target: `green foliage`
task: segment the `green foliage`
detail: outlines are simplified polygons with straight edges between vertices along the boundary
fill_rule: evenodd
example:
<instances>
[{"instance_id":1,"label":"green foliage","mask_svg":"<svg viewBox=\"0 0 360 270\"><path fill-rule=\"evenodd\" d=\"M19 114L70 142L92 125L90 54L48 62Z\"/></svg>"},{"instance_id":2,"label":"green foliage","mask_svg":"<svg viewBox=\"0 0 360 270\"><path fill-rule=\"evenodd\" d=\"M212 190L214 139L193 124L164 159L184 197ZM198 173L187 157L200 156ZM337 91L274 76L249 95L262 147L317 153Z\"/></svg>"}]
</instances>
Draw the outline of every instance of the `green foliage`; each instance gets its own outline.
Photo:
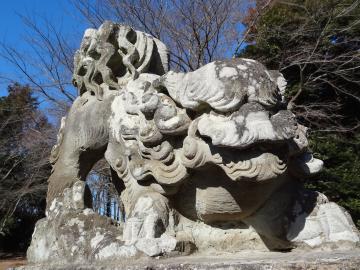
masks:
<instances>
[{"instance_id":1,"label":"green foliage","mask_svg":"<svg viewBox=\"0 0 360 270\"><path fill-rule=\"evenodd\" d=\"M323 160L326 168L318 175L308 181L307 187L324 193L329 197L329 199L338 203L350 211L354 221L359 228L360 226L360 148L360 137L358 134L355 138L347 139L342 136L336 135L325 135L314 133L310 139L311 147L317 157Z\"/></svg>"}]
</instances>

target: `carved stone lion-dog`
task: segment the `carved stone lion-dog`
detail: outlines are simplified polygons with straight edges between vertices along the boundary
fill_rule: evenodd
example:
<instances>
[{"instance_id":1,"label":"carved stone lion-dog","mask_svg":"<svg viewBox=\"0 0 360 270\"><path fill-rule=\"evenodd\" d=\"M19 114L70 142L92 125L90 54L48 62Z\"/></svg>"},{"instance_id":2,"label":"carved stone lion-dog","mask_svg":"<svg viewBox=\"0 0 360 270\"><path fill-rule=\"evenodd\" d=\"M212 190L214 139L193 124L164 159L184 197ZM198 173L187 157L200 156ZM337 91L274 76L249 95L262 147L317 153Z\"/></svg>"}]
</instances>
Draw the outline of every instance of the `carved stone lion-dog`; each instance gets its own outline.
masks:
<instances>
[{"instance_id":1,"label":"carved stone lion-dog","mask_svg":"<svg viewBox=\"0 0 360 270\"><path fill-rule=\"evenodd\" d=\"M64 259L70 261L99 260L112 257L156 256L161 254L222 251L291 249L296 248L351 248L359 243L359 235L347 212L320 193L304 190L302 180L320 171L323 163L310 153L306 136L307 128L298 123L294 115L286 109L284 98L286 81L278 71L268 70L256 60L238 58L213 62L189 73L168 71L168 52L163 43L149 35L120 24L106 22L98 29L86 29L80 48L75 54L73 82L80 92L66 118L62 119L58 140L51 153L53 168L49 181L46 218L38 222L28 254L29 260L33 262L50 261ZM97 161L105 157L111 168L112 180L124 205L126 218L124 227L114 225L110 220L91 211L91 198L85 184L87 175Z\"/></svg>"}]
</instances>

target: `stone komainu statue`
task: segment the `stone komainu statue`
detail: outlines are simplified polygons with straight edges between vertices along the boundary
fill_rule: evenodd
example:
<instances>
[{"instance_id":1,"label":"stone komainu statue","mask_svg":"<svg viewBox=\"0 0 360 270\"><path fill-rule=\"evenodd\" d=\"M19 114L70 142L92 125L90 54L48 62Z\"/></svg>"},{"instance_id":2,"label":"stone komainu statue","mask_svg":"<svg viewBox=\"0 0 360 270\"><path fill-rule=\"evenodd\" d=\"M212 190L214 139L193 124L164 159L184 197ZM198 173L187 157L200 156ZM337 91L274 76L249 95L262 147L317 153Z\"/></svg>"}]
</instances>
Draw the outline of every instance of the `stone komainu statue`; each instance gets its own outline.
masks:
<instances>
[{"instance_id":1,"label":"stone komainu statue","mask_svg":"<svg viewBox=\"0 0 360 270\"><path fill-rule=\"evenodd\" d=\"M280 250L296 248L351 248L359 243L359 235L349 215L340 207L319 193L305 190L302 186L303 179L321 170L323 164L309 152L305 127L298 123L294 115L285 109L283 97L286 83L279 71L268 70L257 61L240 58L210 63L192 72L184 73L168 71L168 53L164 44L151 36L120 24L105 22L98 30L86 29L80 48L75 54L73 82L80 92L67 115L62 121L57 144L50 153L53 170L49 180L46 218L38 222L28 253L29 260L33 262L64 260L73 261L100 260L108 258L137 257L142 254L153 256L164 254L186 254L196 250L203 252L238 251L246 249L265 250ZM112 180L124 205L126 217L123 227L114 225L109 218L99 216L91 210L91 198L84 181L91 168L104 157L111 167Z\"/></svg>"}]
</instances>

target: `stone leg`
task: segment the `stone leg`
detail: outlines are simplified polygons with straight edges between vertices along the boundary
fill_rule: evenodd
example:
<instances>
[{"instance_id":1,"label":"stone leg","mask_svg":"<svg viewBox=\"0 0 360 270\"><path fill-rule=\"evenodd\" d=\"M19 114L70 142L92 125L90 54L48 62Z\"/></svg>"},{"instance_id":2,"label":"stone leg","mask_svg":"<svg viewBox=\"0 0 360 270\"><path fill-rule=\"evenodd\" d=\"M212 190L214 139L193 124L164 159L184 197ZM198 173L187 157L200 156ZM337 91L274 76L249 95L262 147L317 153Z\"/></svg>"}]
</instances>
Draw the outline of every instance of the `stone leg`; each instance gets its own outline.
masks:
<instances>
[{"instance_id":1,"label":"stone leg","mask_svg":"<svg viewBox=\"0 0 360 270\"><path fill-rule=\"evenodd\" d=\"M61 194L65 188L71 188L76 181L86 181L87 175L97 161L103 158L107 145L109 136L108 133L108 118L110 113L109 109L113 96L108 96L101 102L89 93L84 93L83 96L77 98L74 102L59 132L57 145L53 149L51 156L51 160L53 164L53 170L51 175L48 180L49 184L47 196L47 209L51 204L52 200Z\"/></svg>"},{"instance_id":2,"label":"stone leg","mask_svg":"<svg viewBox=\"0 0 360 270\"><path fill-rule=\"evenodd\" d=\"M112 178L116 181L122 181L124 189L121 194L121 199L125 209L125 222L122 239L126 245L135 245L137 249L150 256L154 256L173 251L176 246L176 239L167 233L172 230L169 227L169 217L172 212L169 206L169 202L167 198L159 193L154 191L150 186L142 186L137 181L127 170L127 159L122 153L121 145L111 140L105 153L105 157L114 171L117 173L118 178Z\"/></svg>"},{"instance_id":3,"label":"stone leg","mask_svg":"<svg viewBox=\"0 0 360 270\"><path fill-rule=\"evenodd\" d=\"M123 233L123 239L126 245L134 245L139 250L149 256L156 256L174 251L178 242L176 240L171 234L172 229L169 225L169 216L171 215L167 199L160 194L154 192L150 192L142 195L136 200L126 220Z\"/></svg>"},{"instance_id":4,"label":"stone leg","mask_svg":"<svg viewBox=\"0 0 360 270\"><path fill-rule=\"evenodd\" d=\"M141 238L159 238L165 231L168 225L169 208L167 199L159 194L154 193L150 193L139 197L134 206L126 222L124 232L124 240L129 242L133 242Z\"/></svg>"}]
</instances>

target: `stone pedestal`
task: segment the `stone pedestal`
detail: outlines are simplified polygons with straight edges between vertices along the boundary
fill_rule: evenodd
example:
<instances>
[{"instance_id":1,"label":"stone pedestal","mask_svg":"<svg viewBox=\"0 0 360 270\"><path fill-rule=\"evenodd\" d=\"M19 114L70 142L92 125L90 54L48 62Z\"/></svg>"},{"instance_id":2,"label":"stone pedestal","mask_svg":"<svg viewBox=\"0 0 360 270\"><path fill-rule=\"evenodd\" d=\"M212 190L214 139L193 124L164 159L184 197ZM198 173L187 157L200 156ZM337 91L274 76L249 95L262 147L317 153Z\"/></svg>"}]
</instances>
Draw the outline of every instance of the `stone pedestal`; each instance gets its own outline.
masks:
<instances>
[{"instance_id":1,"label":"stone pedestal","mask_svg":"<svg viewBox=\"0 0 360 270\"><path fill-rule=\"evenodd\" d=\"M115 257L113 261L100 264L82 264L52 265L48 264L42 265L29 265L11 269L9 270L46 270L50 269L57 270L119 270L127 269L131 270L140 269L157 269L161 270L180 269L228 269L265 270L290 269L294 270L307 269L331 270L346 269L359 269L360 263L360 250L356 249L349 251L344 251L300 252L283 253L273 252L243 252L235 254L219 254L216 256L211 256L196 254L191 256L171 258L148 259L126 260L117 261Z\"/></svg>"}]
</instances>

